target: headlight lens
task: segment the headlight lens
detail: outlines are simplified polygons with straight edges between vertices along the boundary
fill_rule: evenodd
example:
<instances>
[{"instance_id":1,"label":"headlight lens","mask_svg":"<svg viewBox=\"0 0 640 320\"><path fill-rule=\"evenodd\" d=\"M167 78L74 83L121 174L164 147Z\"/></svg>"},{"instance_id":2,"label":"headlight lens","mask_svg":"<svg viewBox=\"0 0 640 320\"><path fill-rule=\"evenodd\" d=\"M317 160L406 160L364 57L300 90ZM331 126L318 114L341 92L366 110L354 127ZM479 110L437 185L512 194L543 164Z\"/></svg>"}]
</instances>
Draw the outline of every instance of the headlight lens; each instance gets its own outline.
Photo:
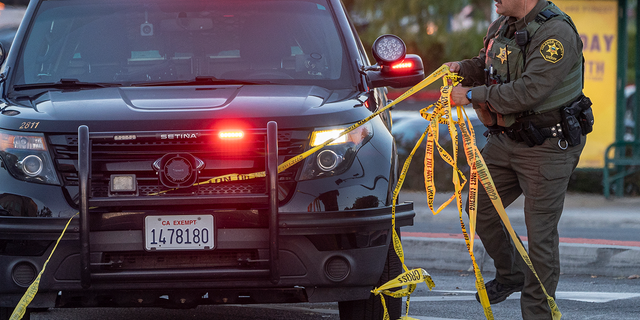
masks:
<instances>
[{"instance_id":1,"label":"headlight lens","mask_svg":"<svg viewBox=\"0 0 640 320\"><path fill-rule=\"evenodd\" d=\"M30 133L26 134L9 132L0 130L0 154L9 172L18 179L26 181L33 182L59 185L59 180L53 166L53 163L47 148L43 134L38 134Z\"/></svg>"},{"instance_id":2,"label":"headlight lens","mask_svg":"<svg viewBox=\"0 0 640 320\"><path fill-rule=\"evenodd\" d=\"M307 158L300 176L300 180L305 180L336 175L342 173L348 169L355 158L355 156L360 147L370 140L373 135L372 125L367 122L354 130L338 138L328 145ZM340 127L342 128L318 129L311 134L310 147L314 147L322 144L328 140L339 136L347 127Z\"/></svg>"},{"instance_id":3,"label":"headlight lens","mask_svg":"<svg viewBox=\"0 0 640 320\"><path fill-rule=\"evenodd\" d=\"M348 134L341 136L338 135L345 129L332 129L330 130L323 130L315 131L312 133L310 145L312 147L314 147L322 144L328 140L334 138L338 138L328 145L333 145L346 143Z\"/></svg>"}]
</instances>

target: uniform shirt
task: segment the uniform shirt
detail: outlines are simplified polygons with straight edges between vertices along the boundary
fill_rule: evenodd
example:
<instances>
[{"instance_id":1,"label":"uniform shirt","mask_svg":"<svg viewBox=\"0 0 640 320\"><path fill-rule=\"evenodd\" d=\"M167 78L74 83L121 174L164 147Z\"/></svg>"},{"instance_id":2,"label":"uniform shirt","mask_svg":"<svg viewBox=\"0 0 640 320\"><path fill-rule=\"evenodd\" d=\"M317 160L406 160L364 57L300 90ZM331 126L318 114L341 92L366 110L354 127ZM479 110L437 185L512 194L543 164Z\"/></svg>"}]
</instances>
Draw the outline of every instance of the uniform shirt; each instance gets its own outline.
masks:
<instances>
[{"instance_id":1,"label":"uniform shirt","mask_svg":"<svg viewBox=\"0 0 640 320\"><path fill-rule=\"evenodd\" d=\"M485 86L485 54L490 40L495 37L501 26L500 22L508 24L507 35L512 38L516 30L524 29L527 24L535 19L539 12L549 4L546 0L539 0L535 7L522 19L518 20L512 16L507 19L498 19L489 26L487 34L484 39L484 46L477 57L461 61L459 74L464 77L463 86L476 86L472 89L472 103L477 106L488 107L491 111L505 115L513 113L518 114L532 110L539 105L557 88L576 62L581 59L582 43L569 23L561 19L554 19L543 23L531 39L528 45L524 70L521 77L508 83L504 84ZM564 49L562 58L554 63L544 59L541 50L541 45L548 39L554 39L560 41Z\"/></svg>"}]
</instances>

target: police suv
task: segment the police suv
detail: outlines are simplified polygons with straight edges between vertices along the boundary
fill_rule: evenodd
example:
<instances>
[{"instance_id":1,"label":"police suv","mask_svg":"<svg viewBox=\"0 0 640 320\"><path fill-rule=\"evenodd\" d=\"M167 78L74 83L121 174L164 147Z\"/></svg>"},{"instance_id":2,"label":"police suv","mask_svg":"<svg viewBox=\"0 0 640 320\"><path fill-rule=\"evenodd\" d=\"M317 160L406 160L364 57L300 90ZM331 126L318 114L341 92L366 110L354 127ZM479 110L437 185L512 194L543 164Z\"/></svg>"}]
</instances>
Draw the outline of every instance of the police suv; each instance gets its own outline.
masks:
<instances>
[{"instance_id":1,"label":"police suv","mask_svg":"<svg viewBox=\"0 0 640 320\"><path fill-rule=\"evenodd\" d=\"M389 34L377 39L372 52L378 63L372 65L340 0L31 0L9 53L2 49L0 77L0 320L8 318L49 257L59 236L67 230L45 268L38 291L27 312L49 308L115 306L188 308L203 304L248 303L338 302L342 319L382 319L380 299L371 295L370 290L401 273L401 265L390 243L392 238L392 195L398 169L388 110L303 159L300 155L332 138L387 104L385 86L411 87L424 78L422 62L416 55L407 55L403 41ZM396 206L396 227L413 224L413 206L409 203ZM386 304L394 318L400 317L400 299L388 299Z\"/></svg>"}]
</instances>

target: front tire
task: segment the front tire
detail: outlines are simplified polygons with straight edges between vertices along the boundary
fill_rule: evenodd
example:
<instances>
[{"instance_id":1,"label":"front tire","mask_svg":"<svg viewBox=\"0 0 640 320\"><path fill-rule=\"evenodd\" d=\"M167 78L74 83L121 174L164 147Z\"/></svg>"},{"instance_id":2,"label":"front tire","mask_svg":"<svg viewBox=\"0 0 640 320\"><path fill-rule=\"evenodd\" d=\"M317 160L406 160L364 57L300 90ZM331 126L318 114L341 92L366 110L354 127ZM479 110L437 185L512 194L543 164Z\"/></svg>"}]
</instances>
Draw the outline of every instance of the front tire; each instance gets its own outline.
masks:
<instances>
[{"instance_id":1,"label":"front tire","mask_svg":"<svg viewBox=\"0 0 640 320\"><path fill-rule=\"evenodd\" d=\"M341 320L382 320L384 316L384 311L379 296L371 294L369 298L363 300L345 301L339 302L339 312ZM393 247L393 241L390 242L388 253L383 272L376 286L377 288L402 273L402 264ZM384 296L387 310L391 319L400 319L402 308L402 298L393 298L388 296ZM399 236L399 229L397 231Z\"/></svg>"},{"instance_id":2,"label":"front tire","mask_svg":"<svg viewBox=\"0 0 640 320\"><path fill-rule=\"evenodd\" d=\"M14 310L14 308L10 307L0 307L0 320L9 320ZM30 316L31 310L27 309L24 315L21 319L24 320L29 320Z\"/></svg>"}]
</instances>

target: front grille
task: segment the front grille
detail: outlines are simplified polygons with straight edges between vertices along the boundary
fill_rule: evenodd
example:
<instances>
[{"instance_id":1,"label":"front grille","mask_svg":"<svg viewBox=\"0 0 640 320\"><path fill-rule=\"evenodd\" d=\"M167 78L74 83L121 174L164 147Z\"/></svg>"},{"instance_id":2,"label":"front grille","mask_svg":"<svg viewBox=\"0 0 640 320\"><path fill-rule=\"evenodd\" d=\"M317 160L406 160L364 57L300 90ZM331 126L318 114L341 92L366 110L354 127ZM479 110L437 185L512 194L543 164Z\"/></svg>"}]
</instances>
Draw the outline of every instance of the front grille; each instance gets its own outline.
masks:
<instances>
[{"instance_id":1,"label":"front grille","mask_svg":"<svg viewBox=\"0 0 640 320\"><path fill-rule=\"evenodd\" d=\"M175 137L179 134L191 136L196 133L197 138L181 139L167 139L168 133L139 132L92 134L91 143L91 197L108 197L123 196L109 193L109 183L112 174L135 174L138 188L135 194L139 196L206 195L263 194L267 192L265 178L260 178L179 188L174 190L163 185L160 181L157 170L152 167L154 163L165 155L187 153L203 161L206 165L199 171L197 182L203 182L215 177L231 174L247 174L265 171L266 130L255 129L246 131L242 142L223 143L218 140L216 131L184 132L176 132ZM49 142L52 147L58 172L62 175L65 186L78 186L78 146L77 135L49 135ZM301 131L283 131L278 134L279 164L303 152L311 132ZM293 189L295 175L300 163L279 174L280 200L284 200ZM135 140L120 141L113 138L119 135L136 135Z\"/></svg>"},{"instance_id":2,"label":"front grille","mask_svg":"<svg viewBox=\"0 0 640 320\"><path fill-rule=\"evenodd\" d=\"M198 252L108 252L103 253L100 265L102 270L156 270L182 268L216 268L247 267L254 266L259 262L257 250L214 250L216 251Z\"/></svg>"},{"instance_id":3,"label":"front grille","mask_svg":"<svg viewBox=\"0 0 640 320\"><path fill-rule=\"evenodd\" d=\"M216 184L207 184L195 187L190 190L192 194L203 195L218 195L241 194L262 194L266 193L266 187L264 183L236 183L228 182L230 183ZM139 185L138 188L139 194L144 196L157 194L167 189L167 188L161 185ZM109 187L108 185L92 186L92 192L94 196L103 197L108 195Z\"/></svg>"}]
</instances>

